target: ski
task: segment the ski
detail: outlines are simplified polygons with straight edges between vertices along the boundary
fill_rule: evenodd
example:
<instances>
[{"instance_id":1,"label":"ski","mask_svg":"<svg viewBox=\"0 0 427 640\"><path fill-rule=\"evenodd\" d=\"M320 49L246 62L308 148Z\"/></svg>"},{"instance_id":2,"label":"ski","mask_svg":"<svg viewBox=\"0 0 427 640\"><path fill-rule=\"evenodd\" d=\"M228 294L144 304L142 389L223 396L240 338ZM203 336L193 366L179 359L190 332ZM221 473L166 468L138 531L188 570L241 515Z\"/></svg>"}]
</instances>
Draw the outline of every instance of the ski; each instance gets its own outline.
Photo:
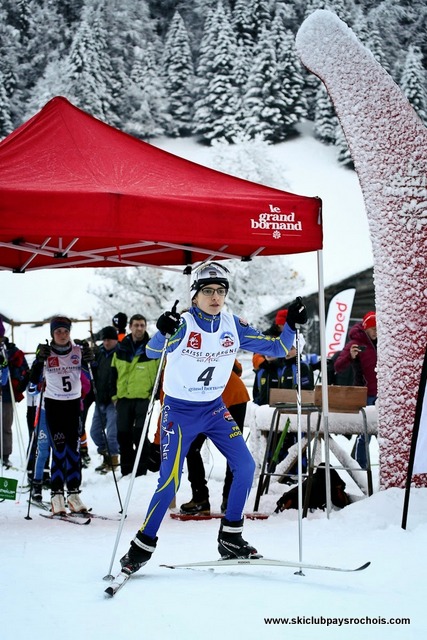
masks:
<instances>
[{"instance_id":1,"label":"ski","mask_svg":"<svg viewBox=\"0 0 427 640\"><path fill-rule=\"evenodd\" d=\"M108 597L113 597L124 585L128 581L132 574L124 570L122 570L113 580L109 587L106 588L104 592Z\"/></svg>"},{"instance_id":2,"label":"ski","mask_svg":"<svg viewBox=\"0 0 427 640\"><path fill-rule=\"evenodd\" d=\"M80 519L96 519L116 521L120 521L120 517L112 517L96 514L89 511L79 512L74 512L68 511L65 516ZM51 512L51 503L44 501L37 501L31 500L31 505L32 505L45 511Z\"/></svg>"},{"instance_id":3,"label":"ski","mask_svg":"<svg viewBox=\"0 0 427 640\"><path fill-rule=\"evenodd\" d=\"M84 511L82 512L69 512L67 515L71 517L80 518L84 518L97 519L113 521L119 521L122 519L119 517L111 517L97 514L93 513L90 511Z\"/></svg>"},{"instance_id":4,"label":"ski","mask_svg":"<svg viewBox=\"0 0 427 640\"><path fill-rule=\"evenodd\" d=\"M29 501L31 505L41 509L45 511L51 511L51 503L49 502L43 501L39 501L31 500Z\"/></svg>"},{"instance_id":5,"label":"ski","mask_svg":"<svg viewBox=\"0 0 427 640\"><path fill-rule=\"evenodd\" d=\"M179 513L170 513L170 518L181 521L200 521L204 520L219 519L224 517L224 513L196 514L186 514L177 512ZM243 514L245 518L250 520L267 519L270 515L266 514L254 512L252 513Z\"/></svg>"},{"instance_id":6,"label":"ski","mask_svg":"<svg viewBox=\"0 0 427 640\"><path fill-rule=\"evenodd\" d=\"M52 514L48 515L47 513L40 513L39 515L45 518L52 520L57 520L77 525L89 525L91 521L90 517L85 520L79 519L74 519L66 514Z\"/></svg>"},{"instance_id":7,"label":"ski","mask_svg":"<svg viewBox=\"0 0 427 640\"><path fill-rule=\"evenodd\" d=\"M234 559L214 560L171 565L163 564L160 566L172 569L186 568L211 567L219 567L247 565L270 566L287 567L299 569L307 569L342 572L352 572L361 571L367 568L371 563L367 562L355 568L346 568L315 564L294 562L283 560L279 560L263 558L256 559L244 558L236 558Z\"/></svg>"}]
</instances>

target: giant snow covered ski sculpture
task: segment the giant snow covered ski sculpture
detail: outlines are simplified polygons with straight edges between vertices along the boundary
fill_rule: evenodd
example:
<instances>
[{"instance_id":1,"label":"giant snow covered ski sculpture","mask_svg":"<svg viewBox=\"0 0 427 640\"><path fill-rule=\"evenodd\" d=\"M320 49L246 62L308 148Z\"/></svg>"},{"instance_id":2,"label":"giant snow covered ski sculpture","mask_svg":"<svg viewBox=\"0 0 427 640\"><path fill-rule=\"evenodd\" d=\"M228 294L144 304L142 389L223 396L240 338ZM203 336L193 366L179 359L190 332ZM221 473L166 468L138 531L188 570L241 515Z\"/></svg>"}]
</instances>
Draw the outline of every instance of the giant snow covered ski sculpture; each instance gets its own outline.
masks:
<instances>
[{"instance_id":1,"label":"giant snow covered ski sculpture","mask_svg":"<svg viewBox=\"0 0 427 640\"><path fill-rule=\"evenodd\" d=\"M379 394L380 474L381 487L404 486L405 482L417 393L426 341L427 272L427 130L398 87L369 51L358 40L351 29L331 11L319 10L309 16L300 27L296 40L297 50L305 66L323 81L333 102L348 143L364 196L374 254L374 275L379 336L378 371ZM425 484L426 476L417 476L417 484Z\"/></svg>"}]
</instances>

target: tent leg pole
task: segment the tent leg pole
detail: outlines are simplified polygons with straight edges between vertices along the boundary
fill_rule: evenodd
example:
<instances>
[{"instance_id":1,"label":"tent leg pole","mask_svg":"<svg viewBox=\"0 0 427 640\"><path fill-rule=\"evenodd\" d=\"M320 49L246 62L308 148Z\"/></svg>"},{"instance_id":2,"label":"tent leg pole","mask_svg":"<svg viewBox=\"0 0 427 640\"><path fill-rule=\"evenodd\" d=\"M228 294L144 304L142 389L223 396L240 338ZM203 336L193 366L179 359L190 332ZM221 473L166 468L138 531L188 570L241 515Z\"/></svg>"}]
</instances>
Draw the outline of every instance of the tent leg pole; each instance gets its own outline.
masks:
<instances>
[{"instance_id":1,"label":"tent leg pole","mask_svg":"<svg viewBox=\"0 0 427 640\"><path fill-rule=\"evenodd\" d=\"M325 302L324 291L323 260L323 250L317 250L318 274L319 306L319 333L320 341L321 363L322 399L322 412L324 433L325 453L325 476L327 517L329 518L332 506L331 499L330 472L329 430L328 423L329 412L328 397L327 361L326 342Z\"/></svg>"}]
</instances>

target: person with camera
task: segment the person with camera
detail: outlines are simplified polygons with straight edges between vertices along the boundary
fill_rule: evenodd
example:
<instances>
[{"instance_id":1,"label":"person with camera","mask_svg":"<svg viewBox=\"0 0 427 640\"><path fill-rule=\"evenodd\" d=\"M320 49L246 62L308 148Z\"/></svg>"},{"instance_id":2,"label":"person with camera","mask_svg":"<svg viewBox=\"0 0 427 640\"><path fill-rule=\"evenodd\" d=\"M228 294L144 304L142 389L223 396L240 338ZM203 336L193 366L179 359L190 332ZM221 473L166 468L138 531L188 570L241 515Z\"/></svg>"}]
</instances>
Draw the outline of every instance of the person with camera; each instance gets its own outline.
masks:
<instances>
[{"instance_id":1,"label":"person with camera","mask_svg":"<svg viewBox=\"0 0 427 640\"><path fill-rule=\"evenodd\" d=\"M363 317L362 321L354 325L349 331L349 340L340 353L335 362L335 369L336 373L342 373L351 365L353 369L354 377L354 386L367 386L367 405L374 405L377 398L377 336L376 311L370 311ZM354 453L354 456L361 468L366 469L367 465L365 438L363 434L357 437Z\"/></svg>"}]
</instances>

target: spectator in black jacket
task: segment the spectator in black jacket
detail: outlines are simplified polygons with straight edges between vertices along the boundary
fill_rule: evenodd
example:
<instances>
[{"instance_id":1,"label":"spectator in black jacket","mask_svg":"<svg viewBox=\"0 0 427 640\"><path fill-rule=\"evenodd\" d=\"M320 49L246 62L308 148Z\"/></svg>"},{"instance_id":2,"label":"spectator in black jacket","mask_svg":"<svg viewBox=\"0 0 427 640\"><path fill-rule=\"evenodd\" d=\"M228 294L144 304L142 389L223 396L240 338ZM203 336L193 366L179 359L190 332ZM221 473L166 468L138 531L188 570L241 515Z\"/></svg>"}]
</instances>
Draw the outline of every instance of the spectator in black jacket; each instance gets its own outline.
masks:
<instances>
[{"instance_id":1,"label":"spectator in black jacket","mask_svg":"<svg viewBox=\"0 0 427 640\"><path fill-rule=\"evenodd\" d=\"M9 342L8 338L4 336L5 332L3 323L0 318L0 369L2 390L2 401L1 405L2 415L2 432L0 440L2 449L0 450L1 460L1 465L7 468L11 466L9 459L12 452L12 443L13 403L23 400L23 393L28 383L29 368L23 352L13 343ZM12 398L11 388L14 392Z\"/></svg>"},{"instance_id":2,"label":"spectator in black jacket","mask_svg":"<svg viewBox=\"0 0 427 640\"><path fill-rule=\"evenodd\" d=\"M93 374L96 390L96 403L90 431L91 438L97 447L98 453L103 456L103 461L94 471L104 474L119 466L119 447L117 437L117 423L115 403L111 400L115 390L113 381L111 364L113 356L117 349L118 339L117 330L112 326L105 326L101 332L102 346L97 350L95 361L92 366Z\"/></svg>"}]
</instances>

